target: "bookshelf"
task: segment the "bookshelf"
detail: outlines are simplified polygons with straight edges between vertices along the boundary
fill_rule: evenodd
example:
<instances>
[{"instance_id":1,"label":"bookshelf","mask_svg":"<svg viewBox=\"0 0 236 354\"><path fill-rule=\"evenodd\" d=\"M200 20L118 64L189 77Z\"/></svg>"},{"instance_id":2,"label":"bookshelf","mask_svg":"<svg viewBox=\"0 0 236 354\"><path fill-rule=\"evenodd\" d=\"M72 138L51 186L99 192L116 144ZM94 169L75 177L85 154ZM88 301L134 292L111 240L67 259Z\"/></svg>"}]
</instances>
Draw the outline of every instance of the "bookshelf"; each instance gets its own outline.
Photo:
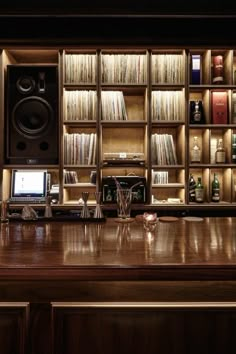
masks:
<instances>
[{"instance_id":1,"label":"bookshelf","mask_svg":"<svg viewBox=\"0 0 236 354\"><path fill-rule=\"evenodd\" d=\"M89 191L89 205L95 205L95 191L102 191L102 181L105 176L138 176L145 177L147 182L146 203L134 206L136 209L175 208L189 209L200 208L233 208L236 202L236 166L232 158L233 134L236 134L236 50L225 48L186 48L182 49L176 48L130 48L101 49L95 48L64 48L46 49L2 48L1 57L1 71L2 103L6 94L6 65L21 64L35 65L42 64L57 64L59 74L59 159L56 165L14 165L6 162L4 156L5 107L3 103L1 109L1 191L1 199L9 199L10 193L11 171L16 168L46 168L51 175L51 184L59 184L59 196L58 205L62 207L77 207L83 191ZM195 179L201 177L206 190L203 204L190 201L188 180L191 173ZM212 100L215 93L224 94L226 120L215 123ZM211 183L215 172L218 176L221 188L220 203L211 203ZM215 163L215 152L218 139L222 139L226 158L224 163ZM200 162L191 162L191 152L195 136L197 137L201 154ZM192 121L194 102L200 102L204 119L200 123ZM215 65L220 61L223 80L215 82ZM197 76L193 78L192 69L197 72ZM103 204L104 209L114 207Z\"/></svg>"}]
</instances>

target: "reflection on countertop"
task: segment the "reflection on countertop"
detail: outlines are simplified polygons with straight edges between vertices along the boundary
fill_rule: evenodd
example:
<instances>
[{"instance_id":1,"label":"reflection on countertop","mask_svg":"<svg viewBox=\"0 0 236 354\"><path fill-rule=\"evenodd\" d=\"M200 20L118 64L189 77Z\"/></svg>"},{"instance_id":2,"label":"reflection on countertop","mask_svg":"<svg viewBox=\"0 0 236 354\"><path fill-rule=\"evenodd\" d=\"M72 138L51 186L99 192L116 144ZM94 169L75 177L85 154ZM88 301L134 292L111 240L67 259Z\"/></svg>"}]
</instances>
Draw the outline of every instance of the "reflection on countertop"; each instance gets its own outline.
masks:
<instances>
[{"instance_id":1,"label":"reflection on countertop","mask_svg":"<svg viewBox=\"0 0 236 354\"><path fill-rule=\"evenodd\" d=\"M0 267L7 266L29 266L33 267L76 266L134 266L181 265L236 265L236 218L231 217L211 218L207 217L200 222L190 222L180 218L175 222L164 222L158 221L153 231L145 229L142 222L135 221L127 224L118 223L109 218L105 223L84 223L80 224L71 222L43 222L31 223L21 222L17 223L1 224L0 243Z\"/></svg>"}]
</instances>

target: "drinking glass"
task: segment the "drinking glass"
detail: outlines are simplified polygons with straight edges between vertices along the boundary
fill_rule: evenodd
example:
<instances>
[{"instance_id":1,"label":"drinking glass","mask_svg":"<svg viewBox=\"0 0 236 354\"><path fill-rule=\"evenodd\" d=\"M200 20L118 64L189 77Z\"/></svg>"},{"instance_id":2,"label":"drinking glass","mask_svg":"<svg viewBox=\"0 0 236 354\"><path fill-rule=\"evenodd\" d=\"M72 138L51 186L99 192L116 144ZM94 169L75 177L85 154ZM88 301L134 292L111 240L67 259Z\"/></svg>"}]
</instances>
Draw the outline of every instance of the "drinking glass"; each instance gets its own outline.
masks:
<instances>
[{"instance_id":1,"label":"drinking glass","mask_svg":"<svg viewBox=\"0 0 236 354\"><path fill-rule=\"evenodd\" d=\"M132 191L129 189L117 189L117 210L118 218L125 219L131 218L130 217L132 200Z\"/></svg>"}]
</instances>

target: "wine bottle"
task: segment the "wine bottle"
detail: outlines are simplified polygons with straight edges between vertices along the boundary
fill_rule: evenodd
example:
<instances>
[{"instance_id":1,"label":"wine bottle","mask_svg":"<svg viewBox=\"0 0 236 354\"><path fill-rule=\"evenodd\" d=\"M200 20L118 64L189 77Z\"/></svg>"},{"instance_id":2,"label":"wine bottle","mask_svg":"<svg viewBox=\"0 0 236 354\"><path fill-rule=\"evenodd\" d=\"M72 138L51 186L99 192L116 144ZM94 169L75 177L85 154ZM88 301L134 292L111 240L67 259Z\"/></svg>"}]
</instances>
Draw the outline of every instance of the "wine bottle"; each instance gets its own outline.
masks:
<instances>
[{"instance_id":1,"label":"wine bottle","mask_svg":"<svg viewBox=\"0 0 236 354\"><path fill-rule=\"evenodd\" d=\"M195 201L199 203L202 203L204 200L204 186L203 186L201 177L198 177L196 186L195 191Z\"/></svg>"},{"instance_id":2,"label":"wine bottle","mask_svg":"<svg viewBox=\"0 0 236 354\"><path fill-rule=\"evenodd\" d=\"M215 162L218 163L225 163L226 156L225 154L225 150L223 146L223 141L224 140L220 139L219 138L216 151L215 156Z\"/></svg>"},{"instance_id":3,"label":"wine bottle","mask_svg":"<svg viewBox=\"0 0 236 354\"><path fill-rule=\"evenodd\" d=\"M189 201L191 202L195 202L195 194L196 182L192 174L190 174L189 179Z\"/></svg>"},{"instance_id":4,"label":"wine bottle","mask_svg":"<svg viewBox=\"0 0 236 354\"><path fill-rule=\"evenodd\" d=\"M236 134L232 134L232 163L236 163Z\"/></svg>"},{"instance_id":5,"label":"wine bottle","mask_svg":"<svg viewBox=\"0 0 236 354\"><path fill-rule=\"evenodd\" d=\"M214 178L212 182L212 187L211 200L214 202L219 202L220 200L220 185L217 174L215 172L214 174Z\"/></svg>"},{"instance_id":6,"label":"wine bottle","mask_svg":"<svg viewBox=\"0 0 236 354\"><path fill-rule=\"evenodd\" d=\"M193 139L194 140L193 142L193 146L191 152L191 162L194 163L199 163L201 159L201 153L200 148L198 144L198 137L195 136Z\"/></svg>"}]
</instances>

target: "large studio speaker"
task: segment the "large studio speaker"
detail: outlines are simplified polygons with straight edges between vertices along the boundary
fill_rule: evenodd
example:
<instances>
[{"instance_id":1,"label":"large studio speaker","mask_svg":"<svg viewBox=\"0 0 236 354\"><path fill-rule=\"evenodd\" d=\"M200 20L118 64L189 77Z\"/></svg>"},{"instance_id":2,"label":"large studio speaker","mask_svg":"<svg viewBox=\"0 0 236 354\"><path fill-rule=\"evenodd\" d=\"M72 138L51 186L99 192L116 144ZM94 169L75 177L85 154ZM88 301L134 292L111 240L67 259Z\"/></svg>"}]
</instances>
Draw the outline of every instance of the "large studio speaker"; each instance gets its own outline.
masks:
<instances>
[{"instance_id":1,"label":"large studio speaker","mask_svg":"<svg viewBox=\"0 0 236 354\"><path fill-rule=\"evenodd\" d=\"M58 111L58 67L55 65L7 65L6 90L6 140L6 163L13 164L26 164L30 165L45 164L58 164L58 128L59 122Z\"/></svg>"}]
</instances>

